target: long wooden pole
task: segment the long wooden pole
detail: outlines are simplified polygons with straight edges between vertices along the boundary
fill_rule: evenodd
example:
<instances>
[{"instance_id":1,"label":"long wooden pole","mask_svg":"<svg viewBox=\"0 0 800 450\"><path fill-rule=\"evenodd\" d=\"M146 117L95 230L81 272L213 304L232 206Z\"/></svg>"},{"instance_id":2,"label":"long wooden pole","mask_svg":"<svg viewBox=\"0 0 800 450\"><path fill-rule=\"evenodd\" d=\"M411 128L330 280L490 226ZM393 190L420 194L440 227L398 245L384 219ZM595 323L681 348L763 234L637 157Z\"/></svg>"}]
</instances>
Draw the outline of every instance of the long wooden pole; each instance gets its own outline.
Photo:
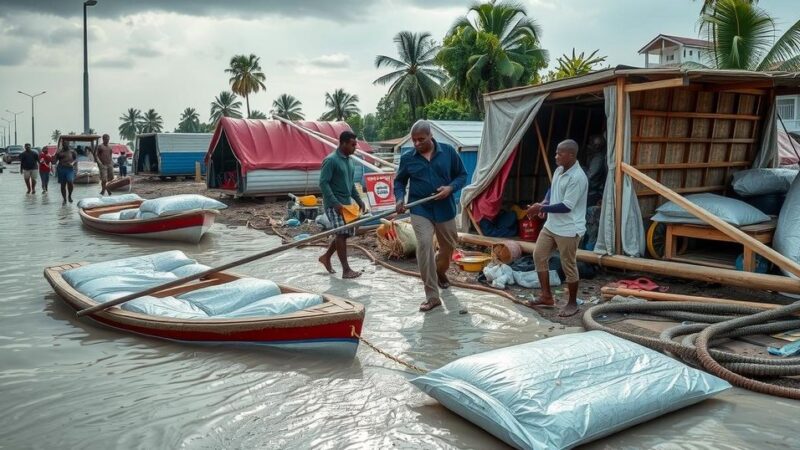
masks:
<instances>
[{"instance_id":1,"label":"long wooden pole","mask_svg":"<svg viewBox=\"0 0 800 450\"><path fill-rule=\"evenodd\" d=\"M548 159L547 151L545 145L543 141L541 132L537 121L534 120L535 131L536 131L541 156L545 165L549 180L552 181L552 171Z\"/></svg>"},{"instance_id":2,"label":"long wooden pole","mask_svg":"<svg viewBox=\"0 0 800 450\"><path fill-rule=\"evenodd\" d=\"M379 163L385 165L395 170L399 167L399 166L360 149L356 148L354 152L364 157L368 157ZM322 133L304 126L295 124L296 125L301 128L312 134L329 141L334 145L338 146L338 140L335 138Z\"/></svg>"},{"instance_id":3,"label":"long wooden pole","mask_svg":"<svg viewBox=\"0 0 800 450\"><path fill-rule=\"evenodd\" d=\"M624 148L623 135L624 137L625 115L625 104L624 100L626 95L625 88L625 81L623 77L616 78L616 106L615 129L615 172L614 215L615 240L614 253L618 255L622 255L622 238L621 234L622 226L622 199L623 191L622 166Z\"/></svg>"},{"instance_id":4,"label":"long wooden pole","mask_svg":"<svg viewBox=\"0 0 800 450\"><path fill-rule=\"evenodd\" d=\"M767 259L782 269L800 277L800 264L791 260L764 244L691 202L669 188L659 183L628 164L623 163L622 167L624 172L638 181L667 199L680 206L696 217L702 220L735 241Z\"/></svg>"},{"instance_id":5,"label":"long wooden pole","mask_svg":"<svg viewBox=\"0 0 800 450\"><path fill-rule=\"evenodd\" d=\"M110 307L124 303L137 298L181 285L238 266L300 246L316 241L344 230L352 228L394 214L395 210L390 210L380 214L363 218L337 228L322 232L305 239L286 244L237 260L191 275L156 286L81 310L76 313L78 317L104 310ZM430 196L405 205L407 209L433 200L437 195Z\"/></svg>"},{"instance_id":6,"label":"long wooden pole","mask_svg":"<svg viewBox=\"0 0 800 450\"><path fill-rule=\"evenodd\" d=\"M618 295L623 296L631 296L654 301L670 301L693 302L744 306L765 309L775 309L785 305L737 300L732 299L716 298L668 293L648 291L634 289L611 287L602 287L601 292L603 297L608 298ZM795 314L800 316L800 313Z\"/></svg>"},{"instance_id":7,"label":"long wooden pole","mask_svg":"<svg viewBox=\"0 0 800 450\"><path fill-rule=\"evenodd\" d=\"M752 289L800 294L800 280L790 277L700 266L691 264L643 258L636 258L620 255L601 255L587 250L577 250L577 257L578 261L621 270L632 270L667 276L712 283L716 283ZM509 240L502 238L495 238L465 233L459 233L459 238L462 242L477 245L490 247L495 244ZM536 247L535 243L523 241L516 241L525 253L532 253Z\"/></svg>"}]
</instances>

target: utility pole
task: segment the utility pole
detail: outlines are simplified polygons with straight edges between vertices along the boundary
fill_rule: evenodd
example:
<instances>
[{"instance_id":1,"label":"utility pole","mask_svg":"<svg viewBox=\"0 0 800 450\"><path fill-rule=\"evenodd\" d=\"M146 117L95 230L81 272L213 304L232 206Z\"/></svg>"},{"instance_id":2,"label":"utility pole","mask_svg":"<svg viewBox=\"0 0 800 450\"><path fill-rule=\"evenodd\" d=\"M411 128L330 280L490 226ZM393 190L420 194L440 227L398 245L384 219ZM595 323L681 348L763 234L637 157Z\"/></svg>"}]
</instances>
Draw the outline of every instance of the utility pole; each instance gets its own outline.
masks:
<instances>
[{"instance_id":1,"label":"utility pole","mask_svg":"<svg viewBox=\"0 0 800 450\"><path fill-rule=\"evenodd\" d=\"M18 93L28 96L31 100L31 145L35 147L35 123L34 116L35 118L34 101L35 98L46 93L46 91L41 91L43 92L33 95L29 94L22 91L18 91Z\"/></svg>"},{"instance_id":2,"label":"utility pole","mask_svg":"<svg viewBox=\"0 0 800 450\"><path fill-rule=\"evenodd\" d=\"M90 125L89 120L89 98L88 63L87 32L87 7L96 5L98 0L86 0L83 4L83 26L84 62L83 85L83 92L84 96L83 100L84 104L84 134L89 134Z\"/></svg>"},{"instance_id":3,"label":"utility pole","mask_svg":"<svg viewBox=\"0 0 800 450\"><path fill-rule=\"evenodd\" d=\"M18 145L17 140L17 121L15 117L25 111L15 112L9 110L5 110L8 112L12 114L14 118L14 145Z\"/></svg>"}]
</instances>

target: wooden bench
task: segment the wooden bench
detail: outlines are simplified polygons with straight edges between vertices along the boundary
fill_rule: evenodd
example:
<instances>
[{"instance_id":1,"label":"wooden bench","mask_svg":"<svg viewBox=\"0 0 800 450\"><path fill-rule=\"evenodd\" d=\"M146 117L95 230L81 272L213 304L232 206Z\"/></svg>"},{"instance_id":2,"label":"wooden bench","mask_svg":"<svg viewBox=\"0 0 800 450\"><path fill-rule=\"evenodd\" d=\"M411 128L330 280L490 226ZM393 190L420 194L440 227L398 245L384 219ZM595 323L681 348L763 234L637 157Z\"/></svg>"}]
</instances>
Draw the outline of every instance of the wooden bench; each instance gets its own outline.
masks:
<instances>
[{"instance_id":1,"label":"wooden bench","mask_svg":"<svg viewBox=\"0 0 800 450\"><path fill-rule=\"evenodd\" d=\"M735 261L731 263L720 259L707 258L697 255L689 255L679 254L677 247L678 238L682 237L717 241L734 243L736 242L720 231L708 225L666 223L666 232L664 252L664 259L681 262L685 262L723 268L735 268ZM773 217L770 221L742 227L738 229L764 244L771 244L778 219ZM743 258L743 271L754 272L756 267L756 254L748 247L744 245Z\"/></svg>"}]
</instances>

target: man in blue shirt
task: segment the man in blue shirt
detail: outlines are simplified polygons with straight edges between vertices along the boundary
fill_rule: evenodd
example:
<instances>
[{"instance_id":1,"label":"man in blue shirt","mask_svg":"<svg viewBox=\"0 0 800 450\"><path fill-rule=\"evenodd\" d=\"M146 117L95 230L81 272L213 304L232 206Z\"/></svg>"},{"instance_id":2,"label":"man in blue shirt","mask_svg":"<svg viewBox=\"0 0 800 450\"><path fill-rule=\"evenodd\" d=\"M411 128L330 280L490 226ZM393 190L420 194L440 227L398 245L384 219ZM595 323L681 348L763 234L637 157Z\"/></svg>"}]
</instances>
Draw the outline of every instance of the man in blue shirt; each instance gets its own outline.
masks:
<instances>
[{"instance_id":1,"label":"man in blue shirt","mask_svg":"<svg viewBox=\"0 0 800 450\"><path fill-rule=\"evenodd\" d=\"M456 209L454 194L462 189L466 181L466 171L460 157L452 146L435 141L432 137L430 123L420 119L412 126L411 136L415 149L404 153L401 158L394 182L394 190L397 201L396 209L399 214L405 212L406 185L409 184L408 201L412 202L436 194L435 200L411 208L411 221L417 241L416 257L421 277L425 286L426 301L420 305L420 311L428 311L440 305L439 288L446 289L450 286L446 273L452 253L457 246ZM440 250L434 256L433 239L435 234Z\"/></svg>"},{"instance_id":2,"label":"man in blue shirt","mask_svg":"<svg viewBox=\"0 0 800 450\"><path fill-rule=\"evenodd\" d=\"M351 208L354 200L359 211L365 211L365 206L354 184L354 166L350 156L355 152L357 144L356 135L349 131L343 131L339 138L339 147L323 160L319 182L319 186L323 196L323 201L326 215L334 228L345 226L344 209ZM350 228L337 232L326 252L318 259L329 273L334 273L331 263L331 258L334 252L338 255L343 271L342 279L350 279L358 277L362 274L351 269L348 263L346 238L354 235L354 229Z\"/></svg>"}]
</instances>

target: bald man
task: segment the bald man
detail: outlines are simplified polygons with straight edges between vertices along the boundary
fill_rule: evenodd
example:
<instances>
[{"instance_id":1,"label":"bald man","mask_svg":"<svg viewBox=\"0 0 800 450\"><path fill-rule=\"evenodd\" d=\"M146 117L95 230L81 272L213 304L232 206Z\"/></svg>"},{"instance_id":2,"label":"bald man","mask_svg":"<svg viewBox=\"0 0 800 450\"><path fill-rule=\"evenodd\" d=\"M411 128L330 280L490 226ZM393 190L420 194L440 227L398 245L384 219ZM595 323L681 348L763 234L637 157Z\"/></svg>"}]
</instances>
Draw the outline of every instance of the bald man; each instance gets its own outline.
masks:
<instances>
[{"instance_id":1,"label":"bald man","mask_svg":"<svg viewBox=\"0 0 800 450\"><path fill-rule=\"evenodd\" d=\"M531 205L527 212L529 217L537 216L542 217L546 216L546 222L537 240L534 255L534 262L542 292L538 301L529 302L529 306L555 306L549 282L549 260L554 248L558 249L568 288L568 300L561 310L558 316L565 317L577 314L577 296L579 280L576 255L577 249L583 235L586 231L586 214L588 191L588 179L581 166L577 163L578 145L574 140L568 139L558 144L555 159L558 166L553 175L551 186L542 202Z\"/></svg>"}]
</instances>

